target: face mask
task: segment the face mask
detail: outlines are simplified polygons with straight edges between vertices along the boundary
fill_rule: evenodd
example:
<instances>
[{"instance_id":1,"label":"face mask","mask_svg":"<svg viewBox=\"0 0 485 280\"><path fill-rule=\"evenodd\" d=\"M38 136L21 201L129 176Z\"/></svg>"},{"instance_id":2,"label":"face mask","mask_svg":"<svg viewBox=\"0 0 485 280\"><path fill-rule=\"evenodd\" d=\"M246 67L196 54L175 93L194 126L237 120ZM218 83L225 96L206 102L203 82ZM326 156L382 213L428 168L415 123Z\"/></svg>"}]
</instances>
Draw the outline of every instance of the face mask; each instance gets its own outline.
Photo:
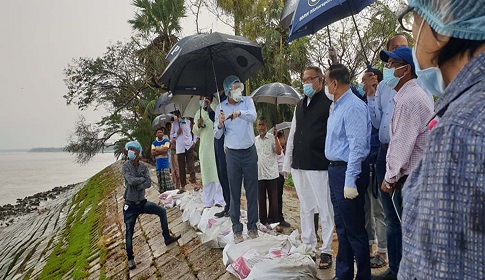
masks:
<instances>
[{"instance_id":1,"label":"face mask","mask_svg":"<svg viewBox=\"0 0 485 280\"><path fill-rule=\"evenodd\" d=\"M305 95L311 98L315 93L315 90L313 88L312 83L307 83L309 84L303 84L303 91Z\"/></svg>"},{"instance_id":2,"label":"face mask","mask_svg":"<svg viewBox=\"0 0 485 280\"><path fill-rule=\"evenodd\" d=\"M204 100L199 100L199 106L202 107L203 107L204 103Z\"/></svg>"},{"instance_id":3,"label":"face mask","mask_svg":"<svg viewBox=\"0 0 485 280\"><path fill-rule=\"evenodd\" d=\"M359 83L358 86L357 91L358 91L360 96L364 96L365 94L364 88L364 84L363 83Z\"/></svg>"},{"instance_id":4,"label":"face mask","mask_svg":"<svg viewBox=\"0 0 485 280\"><path fill-rule=\"evenodd\" d=\"M384 67L383 70L383 82L390 87L394 89L397 85L402 77L395 77L394 72L395 74L395 70L405 67L407 65L403 65L403 66L396 68L390 68Z\"/></svg>"},{"instance_id":5,"label":"face mask","mask_svg":"<svg viewBox=\"0 0 485 280\"><path fill-rule=\"evenodd\" d=\"M240 88L238 88L234 90L231 93L231 98L237 103L241 101L242 97L242 89Z\"/></svg>"},{"instance_id":6,"label":"face mask","mask_svg":"<svg viewBox=\"0 0 485 280\"><path fill-rule=\"evenodd\" d=\"M134 151L133 150L129 150L128 153L128 159L132 161L135 160L136 156Z\"/></svg>"},{"instance_id":7,"label":"face mask","mask_svg":"<svg viewBox=\"0 0 485 280\"><path fill-rule=\"evenodd\" d=\"M412 55L416 74L420 80L423 87L425 91L437 97L439 97L443 94L445 90L445 86L442 75L441 70L437 67L430 67L425 69L421 69L418 61L416 55L416 48L424 22L423 20L418 33L416 43L412 49Z\"/></svg>"},{"instance_id":8,"label":"face mask","mask_svg":"<svg viewBox=\"0 0 485 280\"><path fill-rule=\"evenodd\" d=\"M329 92L328 86L325 86L325 93L328 99L332 101L333 103L334 99L334 95L330 93Z\"/></svg>"}]
</instances>

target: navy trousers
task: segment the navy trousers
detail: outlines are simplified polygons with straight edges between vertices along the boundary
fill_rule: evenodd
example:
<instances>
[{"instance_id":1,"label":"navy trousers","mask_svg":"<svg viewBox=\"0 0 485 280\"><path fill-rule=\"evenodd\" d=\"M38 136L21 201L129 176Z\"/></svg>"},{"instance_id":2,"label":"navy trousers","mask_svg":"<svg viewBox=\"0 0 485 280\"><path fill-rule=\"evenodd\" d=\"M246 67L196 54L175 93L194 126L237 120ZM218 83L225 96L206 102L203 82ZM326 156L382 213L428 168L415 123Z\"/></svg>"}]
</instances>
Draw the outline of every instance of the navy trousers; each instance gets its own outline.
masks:
<instances>
[{"instance_id":1,"label":"navy trousers","mask_svg":"<svg viewBox=\"0 0 485 280\"><path fill-rule=\"evenodd\" d=\"M359 195L354 199L348 199L344 198L344 193L345 173L348 166L329 166L328 170L332 204L334 209L334 219L339 243L336 261L336 276L341 280L352 280L354 276L354 256L357 266L356 280L371 280L370 254L367 232L365 228L365 214L364 210L365 196L368 184L368 175L367 179L359 178L356 183ZM362 164L362 172L369 173L369 164Z\"/></svg>"},{"instance_id":2,"label":"navy trousers","mask_svg":"<svg viewBox=\"0 0 485 280\"><path fill-rule=\"evenodd\" d=\"M159 216L162 230L162 234L165 239L166 240L170 239L170 235L166 213L166 209L152 202L144 200L140 204L136 205L125 204L123 211L124 220L126 227L126 233L125 237L126 245L126 249L128 260L134 259L132 246L132 242L136 220L139 215L144 213L147 214L154 214Z\"/></svg>"},{"instance_id":3,"label":"navy trousers","mask_svg":"<svg viewBox=\"0 0 485 280\"><path fill-rule=\"evenodd\" d=\"M385 222L387 226L386 234L387 240L388 257L390 270L396 275L398 274L400 262L402 258L402 233L401 224L394 208L391 197L388 193L383 192L380 188L384 179L386 168L386 160L387 148L381 147L378 153L376 164L376 175L380 193L380 197L385 216Z\"/></svg>"},{"instance_id":4,"label":"navy trousers","mask_svg":"<svg viewBox=\"0 0 485 280\"><path fill-rule=\"evenodd\" d=\"M229 211L230 207L230 191L228 178L227 171L226 156L224 152L224 135L219 139L214 138L214 144L217 170L219 181L222 187L224 200L226 204L224 210L225 212Z\"/></svg>"},{"instance_id":5,"label":"navy trousers","mask_svg":"<svg viewBox=\"0 0 485 280\"><path fill-rule=\"evenodd\" d=\"M232 228L234 233L239 233L243 231L243 226L240 222L240 211L241 185L244 177L244 187L246 192L248 225L247 226L248 231L252 229L257 230L256 224L258 221L258 168L257 164L258 158L255 146L254 145L249 148L237 150L227 149L226 158L231 200L230 203L230 215L232 223Z\"/></svg>"}]
</instances>

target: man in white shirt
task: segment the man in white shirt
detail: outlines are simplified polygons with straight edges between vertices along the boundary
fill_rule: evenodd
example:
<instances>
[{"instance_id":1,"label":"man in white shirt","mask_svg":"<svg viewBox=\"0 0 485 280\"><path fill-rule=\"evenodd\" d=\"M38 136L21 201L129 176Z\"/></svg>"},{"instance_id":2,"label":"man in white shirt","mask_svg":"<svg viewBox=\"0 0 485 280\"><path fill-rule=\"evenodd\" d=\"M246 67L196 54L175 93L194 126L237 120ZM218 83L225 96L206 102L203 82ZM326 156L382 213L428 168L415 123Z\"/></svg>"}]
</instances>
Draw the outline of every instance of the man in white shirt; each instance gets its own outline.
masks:
<instances>
[{"instance_id":1,"label":"man in white shirt","mask_svg":"<svg viewBox=\"0 0 485 280\"><path fill-rule=\"evenodd\" d=\"M187 185L186 172L186 168L190 175L190 179L191 183L196 183L195 173L195 169L194 164L195 159L194 154L195 156L194 150L196 138L194 138L192 134L191 123L188 118L181 118L180 112L176 110L175 114L178 119L173 122L170 135L171 135L171 140L176 142L176 151L179 168L180 179L181 187L179 193L182 193L186 191L185 186Z\"/></svg>"},{"instance_id":2,"label":"man in white shirt","mask_svg":"<svg viewBox=\"0 0 485 280\"><path fill-rule=\"evenodd\" d=\"M259 135L255 137L255 144L258 156L258 191L259 217L260 221L263 225L278 222L278 201L277 180L279 176L277 160L277 155L281 155L281 147L278 140L276 127L273 135L268 134L267 131L266 119L264 117L260 117L258 121L258 129ZM269 212L266 205L266 196L268 196L269 204Z\"/></svg>"}]
</instances>

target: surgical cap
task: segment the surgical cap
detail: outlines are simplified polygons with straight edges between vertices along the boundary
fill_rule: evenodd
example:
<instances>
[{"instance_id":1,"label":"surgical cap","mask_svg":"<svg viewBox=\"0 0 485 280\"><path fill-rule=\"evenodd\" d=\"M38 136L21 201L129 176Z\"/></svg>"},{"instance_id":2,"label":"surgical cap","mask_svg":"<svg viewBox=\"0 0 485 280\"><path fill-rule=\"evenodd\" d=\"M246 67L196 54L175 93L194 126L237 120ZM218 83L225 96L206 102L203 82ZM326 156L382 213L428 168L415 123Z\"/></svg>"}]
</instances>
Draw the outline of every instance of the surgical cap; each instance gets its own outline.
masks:
<instances>
[{"instance_id":1,"label":"surgical cap","mask_svg":"<svg viewBox=\"0 0 485 280\"><path fill-rule=\"evenodd\" d=\"M231 76L228 76L224 79L223 84L224 89L226 96L228 95L231 87L235 82L240 82L240 80L237 76L233 75L229 75Z\"/></svg>"},{"instance_id":2,"label":"surgical cap","mask_svg":"<svg viewBox=\"0 0 485 280\"><path fill-rule=\"evenodd\" d=\"M409 5L439 34L460 39L473 40L485 40L485 0L479 0L408 0Z\"/></svg>"},{"instance_id":3,"label":"surgical cap","mask_svg":"<svg viewBox=\"0 0 485 280\"><path fill-rule=\"evenodd\" d=\"M133 148L140 152L140 153L142 152L142 148L139 142L137 141L131 141L127 143L126 142L125 149L128 150L130 149L128 148Z\"/></svg>"}]
</instances>

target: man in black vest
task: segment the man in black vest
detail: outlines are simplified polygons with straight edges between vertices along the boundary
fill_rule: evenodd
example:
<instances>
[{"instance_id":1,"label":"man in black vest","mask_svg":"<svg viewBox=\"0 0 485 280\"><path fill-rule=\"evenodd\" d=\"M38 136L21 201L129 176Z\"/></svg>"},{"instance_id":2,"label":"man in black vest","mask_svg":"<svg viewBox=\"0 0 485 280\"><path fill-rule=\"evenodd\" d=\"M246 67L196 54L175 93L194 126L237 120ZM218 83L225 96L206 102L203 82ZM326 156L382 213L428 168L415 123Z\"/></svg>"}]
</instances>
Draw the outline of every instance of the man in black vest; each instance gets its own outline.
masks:
<instances>
[{"instance_id":1,"label":"man in black vest","mask_svg":"<svg viewBox=\"0 0 485 280\"><path fill-rule=\"evenodd\" d=\"M303 243L311 245L313 251L316 252L317 239L314 229L314 213L318 211L322 228L322 244L319 268L326 269L332 265L332 251L331 247L334 225L333 212L328 181L328 168L329 162L324 155L327 124L327 120L329 116L329 109L332 102L326 97L323 87L324 75L319 67L311 66L305 69L302 80L305 97L297 104L292 121L283 168L283 172L291 173L300 203L301 237Z\"/></svg>"}]
</instances>

